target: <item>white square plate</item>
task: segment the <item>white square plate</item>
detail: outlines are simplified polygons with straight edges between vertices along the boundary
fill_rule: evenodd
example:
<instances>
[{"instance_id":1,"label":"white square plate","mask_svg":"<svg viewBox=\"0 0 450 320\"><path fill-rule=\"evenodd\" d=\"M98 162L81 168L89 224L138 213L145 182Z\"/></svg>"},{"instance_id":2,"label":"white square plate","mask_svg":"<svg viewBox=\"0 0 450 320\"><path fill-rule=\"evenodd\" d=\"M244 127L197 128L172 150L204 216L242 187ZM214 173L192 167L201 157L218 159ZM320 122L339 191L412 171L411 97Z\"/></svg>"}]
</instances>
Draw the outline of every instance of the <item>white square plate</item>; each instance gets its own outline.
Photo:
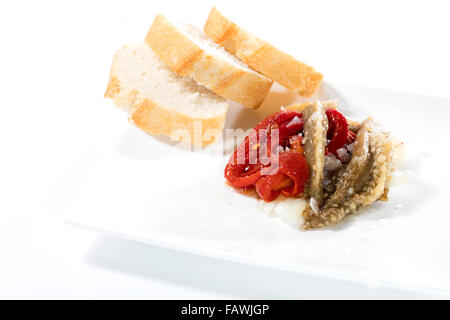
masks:
<instances>
[{"instance_id":1,"label":"white square plate","mask_svg":"<svg viewBox=\"0 0 450 320\"><path fill-rule=\"evenodd\" d=\"M286 225L277 218L266 215L260 210L256 199L239 194L226 185L223 176L224 166L228 158L217 145L208 147L204 152L182 150L167 139L151 137L128 123L125 114L105 100L105 110L111 113L110 119L101 121L109 139L78 169L84 173L66 214L66 220L71 224L96 230L105 233L150 244L228 260L300 272L423 291L450 293L450 248L449 171L446 165L450 155L447 140L450 136L450 100L387 91L324 83L312 100L339 99L341 110L346 115L358 118L372 116L406 144L409 156L404 168L412 172L407 182L392 188L389 201L377 203L371 208L335 227L312 231L298 231ZM226 128L249 128L282 105L288 105L305 100L275 85L263 106L256 112L231 103Z\"/></svg>"}]
</instances>

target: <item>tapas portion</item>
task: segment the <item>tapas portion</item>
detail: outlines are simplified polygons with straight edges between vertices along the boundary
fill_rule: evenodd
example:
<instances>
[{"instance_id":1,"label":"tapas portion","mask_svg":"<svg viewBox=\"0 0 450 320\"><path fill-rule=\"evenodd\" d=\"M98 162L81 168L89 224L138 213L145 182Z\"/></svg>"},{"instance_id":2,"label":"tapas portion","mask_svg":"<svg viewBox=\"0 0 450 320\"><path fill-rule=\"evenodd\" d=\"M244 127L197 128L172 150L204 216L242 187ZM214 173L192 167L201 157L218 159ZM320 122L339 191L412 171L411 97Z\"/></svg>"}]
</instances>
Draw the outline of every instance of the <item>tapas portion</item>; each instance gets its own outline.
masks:
<instances>
[{"instance_id":1,"label":"tapas portion","mask_svg":"<svg viewBox=\"0 0 450 320\"><path fill-rule=\"evenodd\" d=\"M225 168L225 178L231 186L239 191L254 189L263 202L273 202L288 201L289 206L281 206L287 210L297 210L294 215L299 227L306 229L318 228L339 223L347 216L353 214L378 200L384 201L388 199L389 186L392 173L395 169L394 152L399 146L394 143L389 134L370 118L360 122L349 120L338 110L335 101L302 104L283 109L269 116L257 125L238 147L230 158ZM286 211L280 215L287 216Z\"/></svg>"}]
</instances>

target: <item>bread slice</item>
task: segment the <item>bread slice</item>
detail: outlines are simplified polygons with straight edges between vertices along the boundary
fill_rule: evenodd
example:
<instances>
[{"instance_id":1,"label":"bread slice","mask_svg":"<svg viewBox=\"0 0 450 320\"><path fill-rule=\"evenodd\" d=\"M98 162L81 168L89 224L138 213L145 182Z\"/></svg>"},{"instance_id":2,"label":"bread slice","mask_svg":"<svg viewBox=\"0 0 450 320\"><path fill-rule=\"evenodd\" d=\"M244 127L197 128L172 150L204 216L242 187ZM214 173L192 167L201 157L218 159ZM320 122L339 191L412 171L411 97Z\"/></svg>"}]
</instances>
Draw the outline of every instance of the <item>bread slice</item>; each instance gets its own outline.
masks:
<instances>
[{"instance_id":1,"label":"bread slice","mask_svg":"<svg viewBox=\"0 0 450 320\"><path fill-rule=\"evenodd\" d=\"M220 135L224 122L227 109L227 101L189 78L184 78L171 71L167 67L151 49L144 43L137 43L124 46L117 51L114 56L108 85L104 96L114 99L115 104L130 112L130 121L143 130L153 135L165 135L186 142L198 145L207 145Z\"/></svg>"},{"instance_id":2,"label":"bread slice","mask_svg":"<svg viewBox=\"0 0 450 320\"><path fill-rule=\"evenodd\" d=\"M185 76L189 76L215 93L223 97L251 108L257 108L262 103L272 84L272 80L254 71L205 36L203 32L191 25L180 23L171 23L161 15L157 15L146 37L145 41L169 67L173 71Z\"/></svg>"},{"instance_id":3,"label":"bread slice","mask_svg":"<svg viewBox=\"0 0 450 320\"><path fill-rule=\"evenodd\" d=\"M239 27L223 15L213 6L204 28L206 35L219 44L225 47L225 49L236 56L252 68L284 86L289 89L305 97L310 97L315 91L322 81L323 75L304 63L297 60L266 42L256 37L252 34Z\"/></svg>"}]
</instances>

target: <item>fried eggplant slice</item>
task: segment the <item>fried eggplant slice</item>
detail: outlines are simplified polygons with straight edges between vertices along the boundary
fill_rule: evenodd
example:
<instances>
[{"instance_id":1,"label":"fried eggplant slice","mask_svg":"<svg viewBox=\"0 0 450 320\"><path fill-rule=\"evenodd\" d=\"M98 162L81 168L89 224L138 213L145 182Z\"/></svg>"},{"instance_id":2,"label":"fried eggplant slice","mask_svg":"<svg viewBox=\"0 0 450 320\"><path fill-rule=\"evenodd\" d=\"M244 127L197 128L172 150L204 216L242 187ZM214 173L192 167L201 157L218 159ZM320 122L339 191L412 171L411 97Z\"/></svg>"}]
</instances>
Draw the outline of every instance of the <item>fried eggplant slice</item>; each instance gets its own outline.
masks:
<instances>
[{"instance_id":1,"label":"fried eggplant slice","mask_svg":"<svg viewBox=\"0 0 450 320\"><path fill-rule=\"evenodd\" d=\"M315 102L305 107L302 111L304 119L304 143L305 157L308 164L310 176L306 191L307 198L310 198L309 203L303 214L305 221L316 219L319 212L319 208L323 200L324 159L326 143L326 138L328 127L328 122L323 105L319 102Z\"/></svg>"},{"instance_id":2,"label":"fried eggplant slice","mask_svg":"<svg viewBox=\"0 0 450 320\"><path fill-rule=\"evenodd\" d=\"M362 127L358 132L356 138L353 149L353 155L350 162L344 170L339 175L337 179L337 183L334 194L328 199L324 205L325 209L339 206L342 202L351 192L355 191L356 192L360 190L354 190L354 189L358 181L364 180L364 176L367 172L369 163L369 140L371 132L371 126L374 121L368 119L363 122Z\"/></svg>"},{"instance_id":3,"label":"fried eggplant slice","mask_svg":"<svg viewBox=\"0 0 450 320\"><path fill-rule=\"evenodd\" d=\"M314 102L303 109L304 125L304 143L305 157L309 166L310 176L307 188L307 196L314 199L320 207L323 197L324 160L326 142L326 136L328 128L328 123L324 108L320 102Z\"/></svg>"},{"instance_id":4,"label":"fried eggplant slice","mask_svg":"<svg viewBox=\"0 0 450 320\"><path fill-rule=\"evenodd\" d=\"M358 133L357 138L358 145L355 143L354 153L351 162L344 171L340 179L335 192L324 204L319 215L320 218L311 219L305 222L305 229L318 228L327 225L333 225L343 220L346 216L354 213L360 209L371 204L386 195L386 192L390 176L392 156L392 143L389 138L373 121L369 119L363 122L362 127Z\"/></svg>"}]
</instances>

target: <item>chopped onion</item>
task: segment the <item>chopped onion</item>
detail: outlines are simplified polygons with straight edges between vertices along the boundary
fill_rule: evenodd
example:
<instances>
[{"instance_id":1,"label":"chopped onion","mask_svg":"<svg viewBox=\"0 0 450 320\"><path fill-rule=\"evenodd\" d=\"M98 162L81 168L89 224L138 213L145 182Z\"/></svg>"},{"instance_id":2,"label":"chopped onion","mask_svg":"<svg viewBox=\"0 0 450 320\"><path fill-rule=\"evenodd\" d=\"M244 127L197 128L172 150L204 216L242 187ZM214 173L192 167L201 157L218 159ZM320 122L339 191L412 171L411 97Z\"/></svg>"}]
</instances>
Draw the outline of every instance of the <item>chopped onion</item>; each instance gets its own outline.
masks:
<instances>
[{"instance_id":1,"label":"chopped onion","mask_svg":"<svg viewBox=\"0 0 450 320\"><path fill-rule=\"evenodd\" d=\"M324 168L325 170L330 171L334 171L338 169L342 166L342 162L338 159L332 154L328 154L330 155L325 155Z\"/></svg>"}]
</instances>

